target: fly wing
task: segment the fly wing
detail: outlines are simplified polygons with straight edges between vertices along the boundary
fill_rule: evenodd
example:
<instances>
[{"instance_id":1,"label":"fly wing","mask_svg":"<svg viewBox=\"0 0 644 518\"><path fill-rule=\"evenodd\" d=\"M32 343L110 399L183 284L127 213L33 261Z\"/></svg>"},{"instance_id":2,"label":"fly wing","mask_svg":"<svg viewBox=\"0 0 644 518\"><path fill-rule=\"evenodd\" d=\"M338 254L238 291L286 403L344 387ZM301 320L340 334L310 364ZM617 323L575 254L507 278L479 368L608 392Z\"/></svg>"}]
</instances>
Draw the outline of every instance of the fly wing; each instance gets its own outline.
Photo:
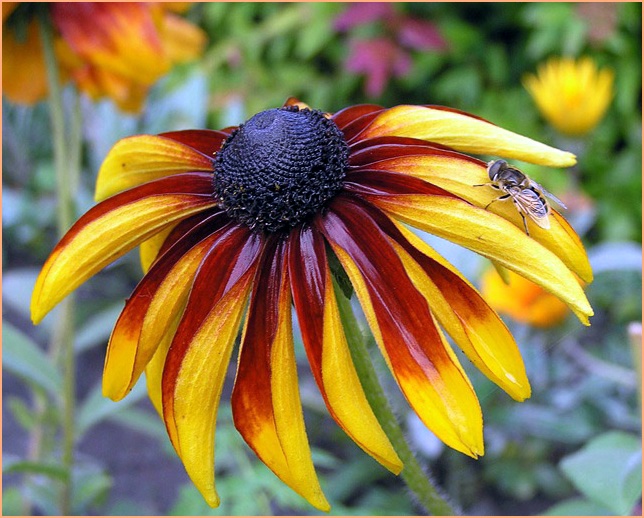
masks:
<instances>
[{"instance_id":1,"label":"fly wing","mask_svg":"<svg viewBox=\"0 0 644 518\"><path fill-rule=\"evenodd\" d=\"M513 199L520 211L526 214L540 227L544 229L550 229L549 212L549 208L547 203L543 197L536 191L532 189L524 189L519 193L514 195Z\"/></svg>"},{"instance_id":2,"label":"fly wing","mask_svg":"<svg viewBox=\"0 0 644 518\"><path fill-rule=\"evenodd\" d=\"M543 194L551 199L557 203L561 208L566 209L567 209L567 206L558 198L553 194L548 191L539 184L531 180L530 179L530 183L531 187L532 187L538 191L542 192Z\"/></svg>"}]
</instances>

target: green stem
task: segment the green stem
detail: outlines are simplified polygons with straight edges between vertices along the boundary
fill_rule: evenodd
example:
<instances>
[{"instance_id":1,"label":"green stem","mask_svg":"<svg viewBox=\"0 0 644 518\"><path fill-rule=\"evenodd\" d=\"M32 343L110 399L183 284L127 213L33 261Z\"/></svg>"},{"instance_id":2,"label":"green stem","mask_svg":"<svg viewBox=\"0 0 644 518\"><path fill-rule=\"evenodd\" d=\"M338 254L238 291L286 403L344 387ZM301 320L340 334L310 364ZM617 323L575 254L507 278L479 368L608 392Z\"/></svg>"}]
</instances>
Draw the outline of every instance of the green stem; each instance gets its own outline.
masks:
<instances>
[{"instance_id":1,"label":"green stem","mask_svg":"<svg viewBox=\"0 0 644 518\"><path fill-rule=\"evenodd\" d=\"M68 140L65 129L65 117L62 92L57 62L54 50L54 41L52 29L46 11L42 11L39 18L49 89L49 104L54 150L54 159L56 175L57 202L57 231L61 238L74 222L74 204L76 185L80 167L80 110L77 102L72 122L72 130ZM61 460L68 476L63 486L60 504L61 515L70 515L72 511L72 479L74 460L75 430L75 373L74 334L74 297L70 296L61 303L60 316L55 328L50 346L52 354L62 366L64 383L62 398L62 426L63 432Z\"/></svg>"},{"instance_id":2,"label":"green stem","mask_svg":"<svg viewBox=\"0 0 644 518\"><path fill-rule=\"evenodd\" d=\"M420 504L430 513L434 515L454 515L455 511L440 493L439 489L431 482L430 478L419 463L406 440L403 432L380 384L367 347L365 338L355 318L349 301L334 281L336 295L343 325L356 369L370 404L383 429L387 435L404 465L401 476Z\"/></svg>"}]
</instances>

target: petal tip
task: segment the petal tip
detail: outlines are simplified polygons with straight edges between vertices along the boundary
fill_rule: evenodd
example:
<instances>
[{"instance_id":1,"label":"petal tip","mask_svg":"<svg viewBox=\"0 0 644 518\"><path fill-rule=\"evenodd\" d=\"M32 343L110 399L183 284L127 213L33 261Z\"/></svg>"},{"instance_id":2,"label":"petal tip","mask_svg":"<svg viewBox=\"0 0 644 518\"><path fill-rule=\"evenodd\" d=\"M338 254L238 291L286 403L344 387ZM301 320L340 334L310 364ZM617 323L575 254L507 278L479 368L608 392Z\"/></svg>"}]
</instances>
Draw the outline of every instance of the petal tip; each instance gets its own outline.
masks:
<instances>
[{"instance_id":1,"label":"petal tip","mask_svg":"<svg viewBox=\"0 0 644 518\"><path fill-rule=\"evenodd\" d=\"M392 461L382 462L385 467L394 474L396 475L400 475L404 467L404 465L402 461L397 457L396 457L395 461Z\"/></svg>"},{"instance_id":2,"label":"petal tip","mask_svg":"<svg viewBox=\"0 0 644 518\"><path fill-rule=\"evenodd\" d=\"M202 494L207 504L212 508L216 508L220 506L220 499L214 489L211 493L209 490L208 494Z\"/></svg>"},{"instance_id":3,"label":"petal tip","mask_svg":"<svg viewBox=\"0 0 644 518\"><path fill-rule=\"evenodd\" d=\"M561 161L562 163L562 167L571 167L577 164L577 158L575 154L568 152L564 152L564 154Z\"/></svg>"},{"instance_id":4,"label":"petal tip","mask_svg":"<svg viewBox=\"0 0 644 518\"><path fill-rule=\"evenodd\" d=\"M524 385L520 384L515 385L515 390L510 393L510 395L514 400L518 402L522 402L531 397L531 388L529 383Z\"/></svg>"},{"instance_id":5,"label":"petal tip","mask_svg":"<svg viewBox=\"0 0 644 518\"><path fill-rule=\"evenodd\" d=\"M31 320L34 325L40 324L41 322L51 309L51 308L46 306L41 300L41 293L39 289L35 288L32 294L30 309L30 314Z\"/></svg>"}]
</instances>

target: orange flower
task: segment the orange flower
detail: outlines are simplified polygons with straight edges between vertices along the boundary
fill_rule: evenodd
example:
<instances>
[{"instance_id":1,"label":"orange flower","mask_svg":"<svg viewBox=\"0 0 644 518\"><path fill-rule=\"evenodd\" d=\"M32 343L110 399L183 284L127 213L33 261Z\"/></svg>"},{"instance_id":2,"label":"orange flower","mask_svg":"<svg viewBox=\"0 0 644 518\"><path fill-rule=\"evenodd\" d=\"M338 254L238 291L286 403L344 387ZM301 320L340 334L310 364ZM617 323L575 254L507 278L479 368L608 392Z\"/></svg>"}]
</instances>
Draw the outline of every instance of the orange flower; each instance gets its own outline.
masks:
<instances>
[{"instance_id":1,"label":"orange flower","mask_svg":"<svg viewBox=\"0 0 644 518\"><path fill-rule=\"evenodd\" d=\"M564 320L569 311L565 303L539 286L513 272L507 271L509 283L507 285L495 269L489 269L482 277L482 293L489 304L496 310L509 316L518 321L539 327L549 327L557 325Z\"/></svg>"},{"instance_id":2,"label":"orange flower","mask_svg":"<svg viewBox=\"0 0 644 518\"><path fill-rule=\"evenodd\" d=\"M50 7L51 19L56 30L55 49L63 78L73 80L79 89L95 100L105 96L110 97L123 110L133 112L140 111L149 87L175 64L195 58L201 51L205 43L205 35L200 29L173 13L185 9L177 4L112 3L53 3ZM44 98L47 92L44 62L39 32L34 19L29 23L26 38L13 31L9 20L9 30L3 31L3 90L9 99L18 103L31 104ZM7 19L16 6L5 9L3 5L3 20Z\"/></svg>"}]
</instances>

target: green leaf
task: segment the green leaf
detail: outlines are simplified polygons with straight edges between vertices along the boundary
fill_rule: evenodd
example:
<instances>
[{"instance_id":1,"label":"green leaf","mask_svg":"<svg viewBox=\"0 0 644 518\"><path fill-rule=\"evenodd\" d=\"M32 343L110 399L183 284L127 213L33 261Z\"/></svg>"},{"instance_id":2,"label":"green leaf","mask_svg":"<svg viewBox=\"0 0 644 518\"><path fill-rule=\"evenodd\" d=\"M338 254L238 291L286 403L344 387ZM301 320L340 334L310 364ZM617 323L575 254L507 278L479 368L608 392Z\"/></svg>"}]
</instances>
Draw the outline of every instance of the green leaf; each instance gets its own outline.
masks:
<instances>
[{"instance_id":1,"label":"green leaf","mask_svg":"<svg viewBox=\"0 0 644 518\"><path fill-rule=\"evenodd\" d=\"M304 30L301 31L298 37L296 50L298 57L302 60L309 60L324 48L331 38L332 34L329 29L329 20L318 15L313 17L309 22Z\"/></svg>"},{"instance_id":2,"label":"green leaf","mask_svg":"<svg viewBox=\"0 0 644 518\"><path fill-rule=\"evenodd\" d=\"M550 516L605 516L611 513L604 507L584 498L575 498L566 500L555 505L543 513L543 515Z\"/></svg>"},{"instance_id":3,"label":"green leaf","mask_svg":"<svg viewBox=\"0 0 644 518\"><path fill-rule=\"evenodd\" d=\"M139 382L134 387L128 396L121 401L115 402L107 398L103 397L101 383L97 384L87 396L80 406L77 416L77 433L79 437L88 431L93 426L105 419L112 416L135 403L147 395L145 384Z\"/></svg>"},{"instance_id":4,"label":"green leaf","mask_svg":"<svg viewBox=\"0 0 644 518\"><path fill-rule=\"evenodd\" d=\"M77 515L86 515L90 506L103 504L112 485L112 481L109 475L101 471L89 470L85 467L79 467L77 466L74 471L73 500L72 505L74 510Z\"/></svg>"},{"instance_id":5,"label":"green leaf","mask_svg":"<svg viewBox=\"0 0 644 518\"><path fill-rule=\"evenodd\" d=\"M5 322L2 329L2 342L3 346L2 363L4 369L24 379L31 384L43 389L53 395L60 395L62 388L62 379L59 373L44 352L25 334L9 323Z\"/></svg>"},{"instance_id":6,"label":"green leaf","mask_svg":"<svg viewBox=\"0 0 644 518\"><path fill-rule=\"evenodd\" d=\"M37 422L37 418L32 410L26 405L24 401L18 398L13 397L8 399L8 406L17 422L26 430L28 431L33 429Z\"/></svg>"},{"instance_id":7,"label":"green leaf","mask_svg":"<svg viewBox=\"0 0 644 518\"><path fill-rule=\"evenodd\" d=\"M17 459L7 461L6 456L4 456L3 469L3 474L18 473L36 475L45 475L51 478L65 481L68 477L68 472L64 467L58 464L52 463L29 461Z\"/></svg>"},{"instance_id":8,"label":"green leaf","mask_svg":"<svg viewBox=\"0 0 644 518\"><path fill-rule=\"evenodd\" d=\"M607 508L618 515L627 515L633 511L634 506L641 496L642 492L642 478L641 474L642 464L642 453L640 440L632 435L617 431L612 431L604 434L592 440L579 451L562 459L560 466L564 473L582 493L594 502Z\"/></svg>"}]
</instances>

